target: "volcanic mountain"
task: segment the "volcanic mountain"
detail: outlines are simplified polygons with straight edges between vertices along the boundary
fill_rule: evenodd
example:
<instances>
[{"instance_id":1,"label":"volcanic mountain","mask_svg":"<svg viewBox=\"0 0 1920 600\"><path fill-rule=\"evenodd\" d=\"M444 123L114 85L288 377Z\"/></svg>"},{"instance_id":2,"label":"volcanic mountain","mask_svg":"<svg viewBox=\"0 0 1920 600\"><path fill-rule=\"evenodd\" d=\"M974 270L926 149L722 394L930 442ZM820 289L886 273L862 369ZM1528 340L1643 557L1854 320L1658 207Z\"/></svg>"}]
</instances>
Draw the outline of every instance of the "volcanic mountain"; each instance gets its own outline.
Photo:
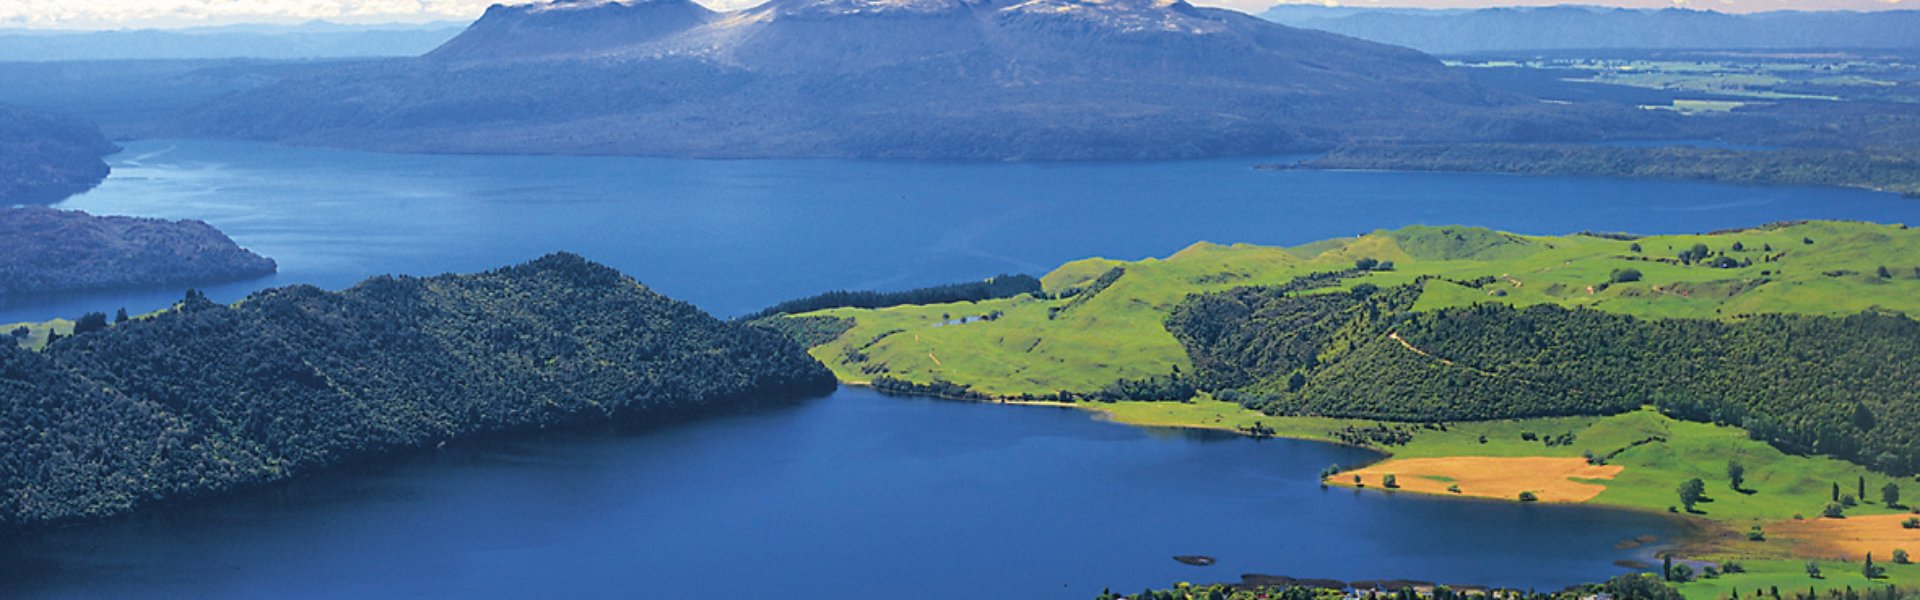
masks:
<instances>
[{"instance_id":1,"label":"volcanic mountain","mask_svg":"<svg viewBox=\"0 0 1920 600\"><path fill-rule=\"evenodd\" d=\"M1280 25L1241 13L1194 6L1179 0L778 0L737 12L714 12L687 0L577 1L494 7L462 34L424 57L353 64L290 78L206 108L194 120L195 133L405 152L603 154L715 157L821 156L981 158L1150 158L1263 153L1318 148L1356 139L1456 138L1487 112L1539 109L1528 99L1480 88L1433 58L1412 50Z\"/></svg>"}]
</instances>

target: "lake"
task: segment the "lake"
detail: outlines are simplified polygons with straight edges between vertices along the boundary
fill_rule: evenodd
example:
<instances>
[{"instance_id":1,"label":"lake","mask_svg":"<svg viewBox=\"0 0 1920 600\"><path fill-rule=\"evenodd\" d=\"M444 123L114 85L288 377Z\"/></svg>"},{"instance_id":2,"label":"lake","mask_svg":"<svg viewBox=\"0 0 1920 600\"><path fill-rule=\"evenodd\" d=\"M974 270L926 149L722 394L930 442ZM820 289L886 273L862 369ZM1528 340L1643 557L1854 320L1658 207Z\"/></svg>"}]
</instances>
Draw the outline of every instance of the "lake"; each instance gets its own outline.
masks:
<instances>
[{"instance_id":1,"label":"lake","mask_svg":"<svg viewBox=\"0 0 1920 600\"><path fill-rule=\"evenodd\" d=\"M740 315L789 298L835 289L893 289L981 279L1003 272L1042 273L1064 262L1091 256L1130 259L1168 255L1199 240L1291 245L1417 223L1478 225L1525 233L1560 234L1591 229L1645 233L1696 232L1812 217L1920 223L1920 201L1869 191L1559 177L1365 172L1257 171L1252 166L1284 157L1129 163L888 162L821 160L706 161L633 158L423 156L282 147L250 142L161 140L126 143L105 185L57 206L97 213L207 220L244 245L280 262L281 274L262 280L209 287L211 298L232 301L263 287L305 282L337 289L378 273L432 274L490 269L565 249L620 269L659 290L723 316ZM125 307L137 313L170 305L183 289L15 299L0 306L0 323L64 317Z\"/></svg>"},{"instance_id":2,"label":"lake","mask_svg":"<svg viewBox=\"0 0 1920 600\"><path fill-rule=\"evenodd\" d=\"M560 433L527 440L470 442L396 460L358 466L208 504L149 511L130 519L0 542L0 596L63 597L721 596L1017 597L1088 598L1108 586L1129 591L1181 581L1236 581L1242 572L1345 579L1400 578L1550 588L1619 574L1617 541L1645 534L1670 538L1675 527L1658 515L1324 490L1315 483L1321 467L1367 461L1366 452L1316 443L1146 430L1097 422L1083 412L892 398L849 389L788 408L636 431ZM104 214L205 219L282 265L276 277L208 288L221 301L265 287L305 282L336 289L372 275L484 270L566 249L615 267L670 295L730 317L788 298L836 288L896 289L1046 269L1083 256L1161 257L1199 240L1289 245L1417 223L1478 225L1535 234L1583 231L1692 232L1809 218L1920 222L1920 201L1856 190L1467 174L1259 171L1253 165L1285 157L1134 163L885 162L813 160L704 161L625 158L402 156L233 142L162 140L127 143L105 185L58 206ZM35 297L0 306L0 323L164 307L182 295L178 289ZM1172 555L1215 555L1217 566L1188 567Z\"/></svg>"},{"instance_id":3,"label":"lake","mask_svg":"<svg viewBox=\"0 0 1920 600\"><path fill-rule=\"evenodd\" d=\"M667 597L1090 598L1107 586L1129 591L1181 581L1237 581L1242 572L1338 578L1410 578L1553 588L1624 572L1610 562L1650 551L1615 549L1615 543L1640 535L1673 536L1676 528L1661 516L1566 507L1439 499L1317 486L1320 467L1368 461L1367 451L1326 444L1138 428L1101 422L1078 410L900 398L850 388L795 406L633 431L594 431L465 443L388 462L343 469L287 485L206 504L152 511L120 522L37 535L0 545L0 579L28 598ZM1173 555L1214 555L1219 564L1202 568L1177 563Z\"/></svg>"}]
</instances>

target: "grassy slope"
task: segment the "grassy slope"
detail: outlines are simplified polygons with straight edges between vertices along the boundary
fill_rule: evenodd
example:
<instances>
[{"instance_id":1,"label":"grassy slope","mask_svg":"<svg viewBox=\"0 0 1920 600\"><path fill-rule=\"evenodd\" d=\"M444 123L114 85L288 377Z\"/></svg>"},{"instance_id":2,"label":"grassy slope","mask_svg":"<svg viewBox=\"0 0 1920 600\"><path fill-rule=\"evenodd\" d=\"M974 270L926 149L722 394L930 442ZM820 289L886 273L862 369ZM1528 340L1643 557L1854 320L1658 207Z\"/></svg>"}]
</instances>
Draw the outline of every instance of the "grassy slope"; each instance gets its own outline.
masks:
<instances>
[{"instance_id":1,"label":"grassy slope","mask_svg":"<svg viewBox=\"0 0 1920 600\"><path fill-rule=\"evenodd\" d=\"M26 348L36 350L46 345L49 333L57 333L62 336L71 335L74 323L63 318L51 321L34 323L19 323L0 325L0 343L12 341ZM24 338L14 338L9 334L16 329L23 326L29 328L29 334Z\"/></svg>"},{"instance_id":2,"label":"grassy slope","mask_svg":"<svg viewBox=\"0 0 1920 600\"><path fill-rule=\"evenodd\" d=\"M1129 262L1096 259L1071 263L1043 279L1050 293L1081 286L1113 266L1124 266L1126 274L1100 294L1050 319L1048 308L1066 306L1071 300L1018 299L872 310L842 309L813 313L852 318L859 324L837 340L812 350L846 382L871 379L874 365L884 365L888 376L922 383L940 379L968 384L982 391L1010 395L1093 390L1119 379L1146 377L1190 366L1183 350L1162 322L1184 296L1244 286L1278 284L1305 273L1346 269L1362 256L1395 262L1397 269L1346 282L1392 286L1430 275L1465 281L1492 275L1503 280L1480 290L1432 280L1417 308L1425 310L1483 302L1580 306L1650 318L1727 318L1761 311L1837 315L1878 307L1920 314L1920 232L1896 226L1824 222L1712 235L1655 236L1628 242L1589 236L1527 237L1462 228L1412 228L1288 249L1242 245L1197 244L1170 257ZM1738 241L1746 250L1727 254L1755 264L1733 270L1668 264L1635 258L1669 258L1699 242L1724 252ZM1588 293L1587 288L1606 282L1613 269L1641 270L1644 280ZM1000 321L936 327L946 316L981 315L1002 310ZM850 350L861 350L871 358L862 364L843 360ZM1879 266L1889 267L1892 279L1876 277ZM1767 263L1767 245L1781 258Z\"/></svg>"},{"instance_id":3,"label":"grassy slope","mask_svg":"<svg viewBox=\"0 0 1920 600\"><path fill-rule=\"evenodd\" d=\"M889 376L920 382L943 379L1002 394L1094 389L1118 379L1154 375L1189 366L1183 350L1161 324L1174 305L1189 294L1284 282L1305 273L1346 269L1360 256L1395 261L1396 269L1343 283L1390 286L1430 275L1465 281L1492 275L1500 281L1479 289L1430 280L1416 309L1427 310L1485 302L1579 306L1648 318L1730 318L1765 311L1839 316L1875 307L1920 314L1920 233L1899 226L1821 222L1711 235L1656 236L1629 241L1588 236L1530 237L1458 228L1413 228L1286 249L1199 244L1167 258L1128 262L1096 259L1069 264L1043 279L1050 294L1084 285L1116 265L1128 270L1118 282L1077 308L1049 320L1047 309L1070 301L1026 298L954 305L827 311L859 323L840 339L812 350L847 382L869 379L860 367L884 363ZM1810 580L1788 541L1748 542L1736 535L1753 525L1819 514L1836 482L1851 491L1858 477L1867 476L1871 499L1889 478L1840 460L1785 455L1733 428L1674 421L1649 410L1624 415L1455 424L1446 432L1420 431L1409 445L1392 449L1396 457L1481 456L1580 456L1586 449L1603 454L1656 434L1667 439L1623 451L1611 461L1626 468L1594 504L1660 512L1677 503L1676 484L1695 476L1707 481L1711 501L1698 507L1703 516L1736 536L1701 551L1706 558L1741 558L1752 572L1681 586L1690 598L1716 598L1730 590L1776 585L1785 590L1869 585L1856 564L1826 563L1826 579ZM1286 437L1329 440L1333 430L1369 422L1335 419L1276 418L1223 402L1203 400L1185 404L1127 402L1089 407L1127 424L1238 429L1260 422ZM1673 256L1697 242L1755 265L1723 270L1635 259ZM935 328L941 317L982 314L1004 310L1001 321ZM1747 467L1749 495L1727 487L1726 463L1737 458ZM1553 447L1520 439L1522 430L1542 434L1576 433L1574 445ZM1640 270L1645 279L1587 293L1622 267ZM1920 585L1920 566L1887 565L1895 583ZM843 362L846 353L875 339L863 364ZM1851 514L1878 514L1890 510L1870 502ZM1876 276L1881 265L1894 272L1890 280ZM1920 494L1920 486L1906 481L1909 496ZM1769 244L1779 260L1767 262ZM1746 250L1728 251L1737 240Z\"/></svg>"}]
</instances>

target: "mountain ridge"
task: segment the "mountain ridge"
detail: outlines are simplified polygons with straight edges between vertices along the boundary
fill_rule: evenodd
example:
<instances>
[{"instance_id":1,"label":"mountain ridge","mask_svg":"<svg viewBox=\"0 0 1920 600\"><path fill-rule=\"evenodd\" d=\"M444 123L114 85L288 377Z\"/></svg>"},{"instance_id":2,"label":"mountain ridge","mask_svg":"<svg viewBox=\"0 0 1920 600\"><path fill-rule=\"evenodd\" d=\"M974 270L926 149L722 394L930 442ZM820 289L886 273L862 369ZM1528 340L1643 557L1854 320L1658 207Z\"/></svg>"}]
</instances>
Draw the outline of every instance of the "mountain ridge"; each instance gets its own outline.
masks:
<instances>
[{"instance_id":1,"label":"mountain ridge","mask_svg":"<svg viewBox=\"0 0 1920 600\"><path fill-rule=\"evenodd\" d=\"M1161 0L778 0L740 11L715 13L683 0L574 3L495 8L447 45L421 58L359 64L297 77L217 103L193 118L197 134L404 152L658 155L688 157L800 157L1039 159L1196 157L1326 148L1352 137L1446 137L1466 128L1473 115L1502 110L1542 111L1525 97L1485 88L1418 51L1276 25L1242 13Z\"/></svg>"}]
</instances>

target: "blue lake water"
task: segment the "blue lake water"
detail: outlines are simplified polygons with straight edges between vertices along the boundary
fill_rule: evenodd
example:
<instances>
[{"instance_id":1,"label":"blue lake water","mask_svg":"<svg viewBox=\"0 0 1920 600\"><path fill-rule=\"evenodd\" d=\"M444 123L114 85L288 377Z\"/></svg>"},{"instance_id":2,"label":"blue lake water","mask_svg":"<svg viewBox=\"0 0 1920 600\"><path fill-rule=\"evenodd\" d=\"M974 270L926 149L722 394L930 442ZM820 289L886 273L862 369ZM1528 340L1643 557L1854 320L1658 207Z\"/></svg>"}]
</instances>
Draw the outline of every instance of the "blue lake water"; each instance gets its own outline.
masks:
<instances>
[{"instance_id":1,"label":"blue lake water","mask_svg":"<svg viewBox=\"0 0 1920 600\"><path fill-rule=\"evenodd\" d=\"M527 440L460 443L439 452L352 468L214 503L150 511L128 520L0 541L0 596L61 597L795 597L799 596L1088 598L1104 587L1129 590L1181 581L1235 581L1243 572L1346 579L1404 578L1551 588L1618 574L1616 542L1644 534L1671 537L1674 526L1655 515L1322 490L1313 482L1322 466L1366 460L1357 450L1319 444L1152 431L1095 422L1082 412L899 399L848 390L785 409L633 432L582 432ZM696 161L624 158L398 156L232 142L160 141L129 142L104 186L58 206L105 214L205 219L283 266L274 278L209 287L215 299L233 300L262 287L306 282L336 289L372 275L482 270L569 249L726 317L791 297L836 288L898 288L1044 270L1074 258L1164 256L1198 240L1287 245L1417 223L1479 225L1534 234L1582 231L1691 232L1813 218L1920 223L1920 201L1856 190L1461 174L1254 171L1255 158L1149 163L1015 163L811 161ZM0 307L0 323L126 308L137 312L170 305L182 290L166 289L21 299ZM1172 561L1173 554L1216 555L1219 565L1198 569Z\"/></svg>"},{"instance_id":2,"label":"blue lake water","mask_svg":"<svg viewBox=\"0 0 1920 600\"><path fill-rule=\"evenodd\" d=\"M1648 551L1615 549L1618 542L1641 535L1672 536L1673 525L1654 515L1323 489L1315 483L1321 466L1366 461L1370 453L1333 445L1135 428L1096 421L1083 411L886 397L845 388L832 396L785 408L631 432L577 432L527 440L462 443L412 458L336 471L291 485L204 505L156 511L121 522L39 535L0 546L0 579L28 598L371 598L376 597L663 598L1090 598L1107 586L1130 591L1182 581L1237 581L1242 572L1338 578L1416 578L1552 588L1623 572L1609 562ZM1219 564L1198 569L1171 559L1188 553L1215 556Z\"/></svg>"},{"instance_id":3,"label":"blue lake water","mask_svg":"<svg viewBox=\"0 0 1920 600\"><path fill-rule=\"evenodd\" d=\"M128 142L105 185L57 206L99 213L207 220L246 246L280 261L281 274L264 280L210 287L210 296L231 301L262 287L302 282L337 289L377 273L432 274L493 268L565 249L618 268L663 292L728 317L789 298L837 288L901 288L983 278L1002 272L1041 273L1066 261L1093 256L1132 259L1170 254L1198 240L1288 245L1418 223L1479 225L1526 233L1622 230L1644 233L1694 232L1794 219L1825 218L1920 223L1920 201L1867 191L1555 177L1364 172L1256 171L1254 158L1136 163L883 162L816 160L701 161L631 158L419 156L278 147L255 142L163 141ZM148 310L170 305L183 289L19 299L0 305L0 323L75 316L90 310Z\"/></svg>"}]
</instances>

